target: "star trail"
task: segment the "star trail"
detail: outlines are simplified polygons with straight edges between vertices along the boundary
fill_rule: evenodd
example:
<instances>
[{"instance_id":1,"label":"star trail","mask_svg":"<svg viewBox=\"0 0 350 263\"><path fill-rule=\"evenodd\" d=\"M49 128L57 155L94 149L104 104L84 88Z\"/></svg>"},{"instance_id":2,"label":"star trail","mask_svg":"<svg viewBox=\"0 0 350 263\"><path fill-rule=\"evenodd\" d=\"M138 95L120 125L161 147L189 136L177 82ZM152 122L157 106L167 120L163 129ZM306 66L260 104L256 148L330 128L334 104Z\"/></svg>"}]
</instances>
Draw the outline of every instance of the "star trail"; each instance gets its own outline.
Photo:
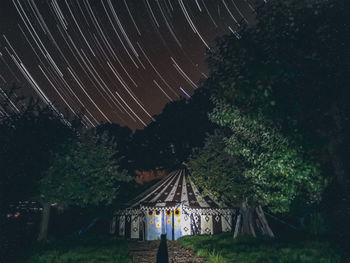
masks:
<instances>
[{"instance_id":1,"label":"star trail","mask_svg":"<svg viewBox=\"0 0 350 263\"><path fill-rule=\"evenodd\" d=\"M4 87L14 84L23 87L24 93L38 97L62 116L76 116L84 109L83 122L91 128L101 123L110 122L126 125L133 129L141 129L153 120L152 116L160 112L165 104L183 97L189 97L199 85L199 81L207 78L208 71L205 64L205 52L213 46L215 38L224 34L232 34L238 38L237 29L243 24L253 20L254 12L253 3L246 0L57 0L3 0L0 4L0 96L5 97ZM0 107L0 115L8 114ZM13 110L18 110L14 103Z\"/></svg>"}]
</instances>

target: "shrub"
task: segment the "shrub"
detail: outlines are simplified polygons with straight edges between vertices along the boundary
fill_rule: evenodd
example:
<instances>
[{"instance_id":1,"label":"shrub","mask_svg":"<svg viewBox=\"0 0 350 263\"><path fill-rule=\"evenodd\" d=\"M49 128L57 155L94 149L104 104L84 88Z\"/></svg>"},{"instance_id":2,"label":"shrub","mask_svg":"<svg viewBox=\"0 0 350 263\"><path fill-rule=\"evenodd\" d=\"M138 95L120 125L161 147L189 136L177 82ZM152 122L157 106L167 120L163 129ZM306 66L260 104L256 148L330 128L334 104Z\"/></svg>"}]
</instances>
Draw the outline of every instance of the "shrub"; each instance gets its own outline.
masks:
<instances>
[{"instance_id":1,"label":"shrub","mask_svg":"<svg viewBox=\"0 0 350 263\"><path fill-rule=\"evenodd\" d=\"M305 240L301 238L288 241L277 239L244 237L233 239L231 232L210 236L188 236L178 239L178 242L185 247L189 247L198 253L196 254L203 257L210 263L218 262L223 263L237 262L242 263L327 263L340 263L345 261L340 252L334 247L330 241L324 240Z\"/></svg>"},{"instance_id":2,"label":"shrub","mask_svg":"<svg viewBox=\"0 0 350 263\"><path fill-rule=\"evenodd\" d=\"M79 263L97 263L101 262L110 263L131 263L131 261L128 252L126 240L113 238L107 236L105 237L87 236L82 238L80 237L60 239L62 240L51 239L45 242L39 243L32 251L28 257L21 262L28 263L66 263L70 262Z\"/></svg>"}]
</instances>

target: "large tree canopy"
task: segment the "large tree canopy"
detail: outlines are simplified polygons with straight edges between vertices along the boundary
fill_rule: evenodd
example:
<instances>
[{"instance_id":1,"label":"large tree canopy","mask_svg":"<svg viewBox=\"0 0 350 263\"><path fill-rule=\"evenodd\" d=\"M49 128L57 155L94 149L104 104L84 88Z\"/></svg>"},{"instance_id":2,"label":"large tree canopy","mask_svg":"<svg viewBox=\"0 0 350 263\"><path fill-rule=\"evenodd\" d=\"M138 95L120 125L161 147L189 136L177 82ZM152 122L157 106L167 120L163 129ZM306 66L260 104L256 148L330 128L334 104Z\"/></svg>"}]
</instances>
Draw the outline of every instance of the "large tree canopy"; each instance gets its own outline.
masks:
<instances>
[{"instance_id":1,"label":"large tree canopy","mask_svg":"<svg viewBox=\"0 0 350 263\"><path fill-rule=\"evenodd\" d=\"M125 126L121 126L117 124L113 123L104 123L106 124L99 125L96 129L97 133L100 134L106 133L110 140L114 142L114 146L116 146L114 159L115 158L119 160L119 164L121 168L126 169L132 173L135 168L135 164L133 156L132 149L133 133L131 129Z\"/></svg>"},{"instance_id":2,"label":"large tree canopy","mask_svg":"<svg viewBox=\"0 0 350 263\"><path fill-rule=\"evenodd\" d=\"M319 200L325 185L324 174L336 184L343 194L342 198L338 198L338 203L349 200L343 197L348 194L349 180L349 169L348 162L350 146L349 138L350 126L349 121L350 103L349 80L350 66L349 62L350 30L350 2L345 0L323 1L270 1L257 9L257 23L250 27L242 26L236 35L226 36L218 40L217 46L209 52L210 76L203 86L217 103L210 117L214 122L229 130L231 134L223 136L223 145L225 152L207 161L212 162L233 159L238 160L239 169L231 169L232 174L226 178L227 185L240 185L249 187L252 191L235 191L231 196L245 195L251 202L269 206L273 212L286 212L297 195L302 195L306 202ZM199 172L206 165L195 162L208 155L206 148L194 155L191 165ZM215 180L204 180L210 174L203 171L204 175L202 179L203 186L210 187ZM230 174L226 171L222 176ZM241 176L237 176L241 170Z\"/></svg>"},{"instance_id":3,"label":"large tree canopy","mask_svg":"<svg viewBox=\"0 0 350 263\"><path fill-rule=\"evenodd\" d=\"M12 113L2 119L0 123L0 165L1 169L0 178L0 203L13 202L21 200L27 200L33 196L33 184L42 176L42 172L47 169L53 152L60 143L68 138L73 137L73 130L62 121L61 117L54 113L50 107L43 107L37 102L20 101L16 106L20 110ZM28 104L21 107L21 103Z\"/></svg>"},{"instance_id":4,"label":"large tree canopy","mask_svg":"<svg viewBox=\"0 0 350 263\"><path fill-rule=\"evenodd\" d=\"M20 225L21 219L13 221L7 215L13 213L10 205L17 205L18 201L33 200L35 193L35 184L41 177L43 173L49 166L53 153L60 143L65 140L74 136L73 129L55 112L50 107L42 105L42 103L18 96L17 88L11 89L5 86L0 88L0 165L1 169L0 174L0 250L4 252L0 258L10 256L16 248L25 245L28 241L26 237L28 225L24 224ZM25 218L25 213L21 212L21 218Z\"/></svg>"},{"instance_id":5,"label":"large tree canopy","mask_svg":"<svg viewBox=\"0 0 350 263\"><path fill-rule=\"evenodd\" d=\"M188 162L188 165L191 169L191 175L196 184L201 188L204 195L211 194L220 199L225 204L231 206L239 206L239 203L243 196L247 196L250 190L246 187L246 180L242 175L244 169L244 165L239 159L225 151L226 146L225 145L224 138L230 134L229 131L223 129L219 129L207 137L203 148L195 148Z\"/></svg>"},{"instance_id":6,"label":"large tree canopy","mask_svg":"<svg viewBox=\"0 0 350 263\"><path fill-rule=\"evenodd\" d=\"M98 205L101 203L110 204L117 196L119 189L118 182L128 181L129 177L125 171L119 169L118 160L114 159L115 150L113 146L109 141L108 137L104 135L100 136L90 132L83 131L79 134L77 139L70 139L60 145L54 157L48 170L44 174L43 178L39 182L40 199L46 202L55 202L84 207L88 205Z\"/></svg>"},{"instance_id":7,"label":"large tree canopy","mask_svg":"<svg viewBox=\"0 0 350 263\"><path fill-rule=\"evenodd\" d=\"M136 131L133 140L133 156L136 168L141 169L150 169L159 168L172 169L180 164L181 162L186 161L192 150L192 148L201 146L207 133L212 131L215 125L207 119L207 112L213 107L206 90L197 90L190 99L184 99L167 104L161 114L154 116L155 121L150 124L143 130Z\"/></svg>"},{"instance_id":8,"label":"large tree canopy","mask_svg":"<svg viewBox=\"0 0 350 263\"><path fill-rule=\"evenodd\" d=\"M42 224L39 239L46 239L47 233L50 204L55 203L80 207L95 206L106 206L111 204L119 195L121 183L131 180L126 171L119 168L118 160L115 157L115 147L106 134L101 135L97 135L93 132L84 131L80 131L76 139L71 139L61 144L54 157L48 169L38 183L39 199L44 207Z\"/></svg>"},{"instance_id":9,"label":"large tree canopy","mask_svg":"<svg viewBox=\"0 0 350 263\"><path fill-rule=\"evenodd\" d=\"M210 115L211 119L222 127L228 128L225 135L210 137L204 149L193 156L189 164L193 170L194 179L203 187L220 193L220 197L226 201L238 203L248 199L250 204L268 207L270 211L277 213L288 212L294 199L301 196L310 202L319 202L325 183L320 173L318 164L307 158L304 154L303 149L283 136L275 125L267 120L262 115L257 115L253 118L241 113L237 108L217 102L217 106Z\"/></svg>"},{"instance_id":10,"label":"large tree canopy","mask_svg":"<svg viewBox=\"0 0 350 263\"><path fill-rule=\"evenodd\" d=\"M251 27L245 27L239 31L239 38L228 36L220 39L216 48L211 52L208 60L211 71L210 77L203 87L209 90L215 97L234 105L246 114L252 115L262 112L265 117L273 120L281 125L283 133L303 144L304 148L321 161L325 167L329 167L329 159L333 168L332 174L338 183L338 187L344 189L348 188L348 179L349 167L346 161L349 157L349 140L350 124L349 120L350 104L349 80L350 66L349 62L350 58L350 2L346 0L318 1L296 0L298 1L269 1L257 10L257 24Z\"/></svg>"}]
</instances>

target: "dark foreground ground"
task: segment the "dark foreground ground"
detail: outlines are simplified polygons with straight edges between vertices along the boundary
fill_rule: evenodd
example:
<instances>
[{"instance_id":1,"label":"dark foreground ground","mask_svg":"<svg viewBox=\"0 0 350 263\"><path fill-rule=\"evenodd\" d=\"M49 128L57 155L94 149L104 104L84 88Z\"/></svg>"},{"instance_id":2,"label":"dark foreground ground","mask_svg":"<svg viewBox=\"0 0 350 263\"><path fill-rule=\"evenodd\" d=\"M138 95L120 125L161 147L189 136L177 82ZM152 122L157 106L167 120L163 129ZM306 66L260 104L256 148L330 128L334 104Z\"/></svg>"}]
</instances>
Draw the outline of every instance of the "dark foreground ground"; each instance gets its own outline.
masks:
<instances>
[{"instance_id":1,"label":"dark foreground ground","mask_svg":"<svg viewBox=\"0 0 350 263\"><path fill-rule=\"evenodd\" d=\"M224 234L209 236L204 236L184 237L178 240L182 246L190 248L197 252L196 254L205 258L207 262L212 263L216 262L225 263L231 262L244 263L346 263L350 263L350 259L346 259L341 251L336 244L324 239L315 239L295 238L287 240L280 238L271 239L263 238L242 237L234 240L231 234Z\"/></svg>"},{"instance_id":2,"label":"dark foreground ground","mask_svg":"<svg viewBox=\"0 0 350 263\"><path fill-rule=\"evenodd\" d=\"M18 262L29 263L87 263L96 263L100 262L111 263L129 263L133 262L142 263L153 263L157 262L157 255L159 252L160 241L128 241L124 239L107 236L97 236L72 237L58 240L56 239L50 239L44 242L38 244L22 257ZM167 253L169 262L174 263L204 263L203 259L195 255L191 249L185 249L177 241L169 241L167 244Z\"/></svg>"},{"instance_id":3,"label":"dark foreground ground","mask_svg":"<svg viewBox=\"0 0 350 263\"><path fill-rule=\"evenodd\" d=\"M23 256L18 262L21 263L78 263L96 263L100 262L109 263L130 263L132 262L129 255L128 246L126 240L105 236L94 236L74 237L59 239L51 239L37 244L25 254Z\"/></svg>"},{"instance_id":4,"label":"dark foreground ground","mask_svg":"<svg viewBox=\"0 0 350 263\"><path fill-rule=\"evenodd\" d=\"M129 243L129 249L130 255L132 262L143 263L152 263L157 262L158 257L163 260L167 258L161 255L164 254L160 249L160 241L134 241ZM195 254L191 249L182 247L177 241L167 241L167 247L168 263L203 263L204 259L195 255Z\"/></svg>"},{"instance_id":5,"label":"dark foreground ground","mask_svg":"<svg viewBox=\"0 0 350 263\"><path fill-rule=\"evenodd\" d=\"M85 233L79 236L75 230L79 228L81 220L72 220L80 215L70 215L66 219L59 215L54 215L53 219L57 218L58 223L52 222L50 236L56 238L50 238L46 241L39 243L34 240L37 235L37 219L30 220L20 217L10 220L5 227L1 228L4 235L0 236L0 263L94 263L102 262L109 263L155 263L160 241L149 242L129 241L124 239L95 233L101 233L107 228L106 224L96 228L94 234ZM225 263L229 262L246 263L350 263L350 258L344 256L344 250L339 249L339 240L333 237L318 237L299 233L293 230L288 232L282 229L278 229L277 225L273 227L281 237L273 239L244 237L234 240L231 233L209 236L196 236L180 238L177 242L167 241L169 263L199 263L203 262L216 263ZM71 229L67 230L67 226L71 226Z\"/></svg>"},{"instance_id":6,"label":"dark foreground ground","mask_svg":"<svg viewBox=\"0 0 350 263\"><path fill-rule=\"evenodd\" d=\"M232 238L232 234L222 234L211 236L203 236L185 237L181 238L177 241L167 241L169 259L169 263L200 263L204 262L213 263L225 263L229 262L248 263L350 263L350 260L345 258L335 244L326 240L296 240L269 239L259 238L255 239L245 237L234 240ZM57 239L50 239L44 242L36 244L30 249L16 262L23 263L96 263L100 262L111 263L155 263L160 241L143 242L137 241L128 241L123 239L107 236L86 235L81 237L73 237Z\"/></svg>"}]
</instances>

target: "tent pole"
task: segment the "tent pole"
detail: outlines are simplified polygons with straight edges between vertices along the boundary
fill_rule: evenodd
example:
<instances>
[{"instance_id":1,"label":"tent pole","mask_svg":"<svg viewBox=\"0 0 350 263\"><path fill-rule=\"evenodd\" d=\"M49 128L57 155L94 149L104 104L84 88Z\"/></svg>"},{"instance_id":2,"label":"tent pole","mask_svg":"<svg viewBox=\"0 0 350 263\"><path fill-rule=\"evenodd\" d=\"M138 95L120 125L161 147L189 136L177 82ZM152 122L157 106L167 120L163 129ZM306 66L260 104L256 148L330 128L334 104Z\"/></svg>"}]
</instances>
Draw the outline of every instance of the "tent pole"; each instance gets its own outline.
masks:
<instances>
[{"instance_id":1,"label":"tent pole","mask_svg":"<svg viewBox=\"0 0 350 263\"><path fill-rule=\"evenodd\" d=\"M175 210L173 210L172 213L172 240L175 240L174 235L175 237L174 226L174 214Z\"/></svg>"}]
</instances>

